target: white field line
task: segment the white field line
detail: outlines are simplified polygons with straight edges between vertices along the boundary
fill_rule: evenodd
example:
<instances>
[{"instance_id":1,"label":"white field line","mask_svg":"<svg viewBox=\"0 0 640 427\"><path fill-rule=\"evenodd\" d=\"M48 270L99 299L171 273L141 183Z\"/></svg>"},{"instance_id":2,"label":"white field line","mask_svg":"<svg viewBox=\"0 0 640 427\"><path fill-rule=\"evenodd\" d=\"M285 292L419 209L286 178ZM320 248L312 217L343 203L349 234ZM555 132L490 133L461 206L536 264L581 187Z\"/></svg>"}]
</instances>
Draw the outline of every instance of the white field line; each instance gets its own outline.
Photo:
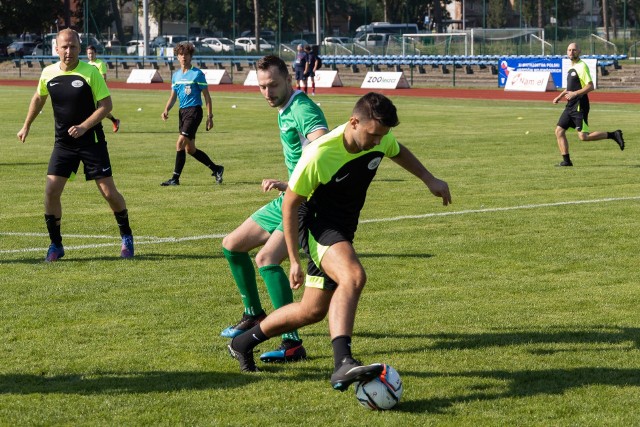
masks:
<instances>
[{"instance_id":1,"label":"white field line","mask_svg":"<svg viewBox=\"0 0 640 427\"><path fill-rule=\"evenodd\" d=\"M621 201L640 200L640 196L632 197L609 198L560 202L537 204L522 205L509 207L487 208L460 211L431 213L418 215L408 215L385 218L371 219L360 220L359 224L387 222L459 215L487 213L563 206L604 203ZM178 238L172 237L135 236L135 241L136 245L171 243L187 241L193 241L209 239L222 239L227 234L211 234L185 237ZM64 234L64 238L79 238L102 239L114 240L110 243L94 244L68 246L64 248L72 250L119 246L120 243L116 236L92 235L70 235ZM0 232L0 236L48 237L48 233L34 233ZM28 248L5 250L0 250L0 254L18 253L42 251L42 247Z\"/></svg>"}]
</instances>

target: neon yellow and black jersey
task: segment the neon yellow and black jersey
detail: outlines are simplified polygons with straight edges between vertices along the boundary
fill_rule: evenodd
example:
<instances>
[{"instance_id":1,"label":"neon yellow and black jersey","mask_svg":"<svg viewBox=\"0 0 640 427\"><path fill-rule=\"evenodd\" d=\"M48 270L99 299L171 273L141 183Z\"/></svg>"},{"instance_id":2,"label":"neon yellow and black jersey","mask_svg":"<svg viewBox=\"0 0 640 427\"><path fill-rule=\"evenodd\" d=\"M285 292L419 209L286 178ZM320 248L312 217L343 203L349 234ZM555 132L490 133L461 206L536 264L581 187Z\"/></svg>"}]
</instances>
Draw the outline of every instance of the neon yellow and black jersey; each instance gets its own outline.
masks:
<instances>
[{"instance_id":1,"label":"neon yellow and black jersey","mask_svg":"<svg viewBox=\"0 0 640 427\"><path fill-rule=\"evenodd\" d=\"M67 134L70 126L79 125L95 112L97 102L111 96L100 71L95 67L84 62L80 61L75 69L71 71L62 71L58 63L47 66L42 72L37 89L37 94L51 98L55 122L55 142L72 145L87 144L98 142L104 142L105 138L102 126L100 122L81 137L76 139Z\"/></svg>"},{"instance_id":2,"label":"neon yellow and black jersey","mask_svg":"<svg viewBox=\"0 0 640 427\"><path fill-rule=\"evenodd\" d=\"M311 213L317 218L321 218L325 224L330 224L337 229L349 234L355 234L360 212L365 202L367 190L377 171L383 156L394 157L400 152L400 145L390 132L382 138L380 144L369 150L353 154L348 152L344 145L344 132L347 124L343 124L327 134L317 139L306 147L289 181L289 186L296 194L307 197L306 205Z\"/></svg>"},{"instance_id":3,"label":"neon yellow and black jersey","mask_svg":"<svg viewBox=\"0 0 640 427\"><path fill-rule=\"evenodd\" d=\"M567 74L567 91L577 91L581 89L591 82L592 80L588 66L584 61L580 60L572 65ZM589 108L589 99L587 94L586 94L568 101L566 108L578 111L588 112Z\"/></svg>"}]
</instances>

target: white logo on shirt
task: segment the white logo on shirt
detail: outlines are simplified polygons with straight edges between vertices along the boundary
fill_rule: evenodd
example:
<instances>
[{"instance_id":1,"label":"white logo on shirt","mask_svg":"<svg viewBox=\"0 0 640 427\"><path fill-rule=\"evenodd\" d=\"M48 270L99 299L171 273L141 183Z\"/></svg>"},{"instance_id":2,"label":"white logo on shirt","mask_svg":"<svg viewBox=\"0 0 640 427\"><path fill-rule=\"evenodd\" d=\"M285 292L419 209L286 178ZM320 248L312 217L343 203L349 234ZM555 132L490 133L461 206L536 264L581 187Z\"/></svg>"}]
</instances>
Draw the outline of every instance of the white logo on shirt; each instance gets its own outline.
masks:
<instances>
[{"instance_id":1,"label":"white logo on shirt","mask_svg":"<svg viewBox=\"0 0 640 427\"><path fill-rule=\"evenodd\" d=\"M78 88L82 87L84 84L85 83L81 80L74 80L71 84L73 87Z\"/></svg>"},{"instance_id":2,"label":"white logo on shirt","mask_svg":"<svg viewBox=\"0 0 640 427\"><path fill-rule=\"evenodd\" d=\"M377 168L378 167L380 163L382 158L375 158L369 162L368 167L369 170L373 170Z\"/></svg>"},{"instance_id":3,"label":"white logo on shirt","mask_svg":"<svg viewBox=\"0 0 640 427\"><path fill-rule=\"evenodd\" d=\"M50 86L54 86L60 83L56 82L53 82L48 85Z\"/></svg>"},{"instance_id":4,"label":"white logo on shirt","mask_svg":"<svg viewBox=\"0 0 640 427\"><path fill-rule=\"evenodd\" d=\"M335 179L335 182L338 183L347 178L349 174L348 172L345 176L338 178Z\"/></svg>"}]
</instances>

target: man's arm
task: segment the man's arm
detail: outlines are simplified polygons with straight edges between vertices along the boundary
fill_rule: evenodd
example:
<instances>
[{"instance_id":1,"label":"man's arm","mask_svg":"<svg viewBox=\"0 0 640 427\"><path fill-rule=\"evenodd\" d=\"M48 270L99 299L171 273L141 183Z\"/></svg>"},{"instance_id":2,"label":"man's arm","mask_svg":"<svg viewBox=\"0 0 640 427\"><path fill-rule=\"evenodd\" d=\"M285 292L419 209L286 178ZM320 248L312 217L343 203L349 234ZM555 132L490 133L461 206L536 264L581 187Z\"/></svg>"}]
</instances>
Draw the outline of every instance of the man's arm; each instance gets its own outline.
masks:
<instances>
[{"instance_id":1,"label":"man's arm","mask_svg":"<svg viewBox=\"0 0 640 427\"><path fill-rule=\"evenodd\" d=\"M207 113L206 124L206 130L209 131L213 126L212 100L211 99L210 92L209 94L208 88L205 87L202 91L205 100L205 104Z\"/></svg>"},{"instance_id":2,"label":"man's arm","mask_svg":"<svg viewBox=\"0 0 640 427\"><path fill-rule=\"evenodd\" d=\"M161 113L161 117L165 122L168 118L168 114L171 109L175 103L177 98L177 94L174 89L173 91L172 89L171 93L164 110L162 114Z\"/></svg>"},{"instance_id":3,"label":"man's arm","mask_svg":"<svg viewBox=\"0 0 640 427\"><path fill-rule=\"evenodd\" d=\"M298 289L304 282L304 273L300 262L298 238L299 232L298 207L307 199L295 193L289 188L287 188L285 194L282 207L284 234L290 261L290 272L289 277L291 289Z\"/></svg>"},{"instance_id":4,"label":"man's arm","mask_svg":"<svg viewBox=\"0 0 640 427\"><path fill-rule=\"evenodd\" d=\"M29 109L22 128L17 134L18 139L23 143L25 142L27 137L29 133L30 127L33 122L37 117L45 104L48 97L47 95L41 95L36 91L30 102Z\"/></svg>"},{"instance_id":5,"label":"man's arm","mask_svg":"<svg viewBox=\"0 0 640 427\"><path fill-rule=\"evenodd\" d=\"M594 87L593 82L589 82L582 88L576 91L570 92L572 91L565 91L565 98L568 100L585 95L590 92L594 90Z\"/></svg>"},{"instance_id":6,"label":"man's arm","mask_svg":"<svg viewBox=\"0 0 640 427\"><path fill-rule=\"evenodd\" d=\"M287 188L287 182L274 179L264 179L262 182L262 187L263 193L274 189L281 191L285 191ZM313 141L323 135L329 132L327 129L318 129L314 131L306 135L306 136L309 141Z\"/></svg>"},{"instance_id":7,"label":"man's arm","mask_svg":"<svg viewBox=\"0 0 640 427\"><path fill-rule=\"evenodd\" d=\"M400 143L400 151L397 156L390 158L396 163L417 177L424 182L434 196L441 197L445 206L451 203L451 196L447 183L433 176L419 160L405 147Z\"/></svg>"},{"instance_id":8,"label":"man's arm","mask_svg":"<svg viewBox=\"0 0 640 427\"><path fill-rule=\"evenodd\" d=\"M85 121L78 125L71 126L68 130L68 134L74 138L77 138L83 135L89 130L95 126L103 120L112 109L112 101L110 96L109 96L97 102L97 107L95 111Z\"/></svg>"},{"instance_id":9,"label":"man's arm","mask_svg":"<svg viewBox=\"0 0 640 427\"><path fill-rule=\"evenodd\" d=\"M552 102L555 104L557 104L562 98L566 93L567 92L565 88L559 95L554 98Z\"/></svg>"}]
</instances>

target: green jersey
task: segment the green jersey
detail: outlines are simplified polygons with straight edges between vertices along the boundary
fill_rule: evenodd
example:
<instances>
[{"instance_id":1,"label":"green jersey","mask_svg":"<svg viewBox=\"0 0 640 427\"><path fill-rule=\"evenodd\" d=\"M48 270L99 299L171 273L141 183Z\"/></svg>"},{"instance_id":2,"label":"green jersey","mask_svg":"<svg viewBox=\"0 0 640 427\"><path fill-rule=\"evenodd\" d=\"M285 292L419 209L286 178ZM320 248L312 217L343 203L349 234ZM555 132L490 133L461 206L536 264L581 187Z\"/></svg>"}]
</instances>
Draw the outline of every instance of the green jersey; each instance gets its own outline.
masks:
<instances>
[{"instance_id":1,"label":"green jersey","mask_svg":"<svg viewBox=\"0 0 640 427\"><path fill-rule=\"evenodd\" d=\"M106 75L107 73L107 66L105 62L100 59L96 58L95 61L88 61L88 64L92 65L98 69L102 75Z\"/></svg>"},{"instance_id":2,"label":"green jersey","mask_svg":"<svg viewBox=\"0 0 640 427\"><path fill-rule=\"evenodd\" d=\"M300 91L295 91L285 106L279 110L278 123L280 131L280 139L282 143L285 163L290 177L302 153L302 150L309 142L306 136L320 129L329 129L324 115L322 111L307 95Z\"/></svg>"},{"instance_id":3,"label":"green jersey","mask_svg":"<svg viewBox=\"0 0 640 427\"><path fill-rule=\"evenodd\" d=\"M352 237L356 230L360 212L364 204L368 188L375 175L383 156L394 157L400 153L400 147L395 137L390 132L382 138L380 144L369 150L353 154L348 152L344 145L344 132L347 124L343 124L329 133L317 139L306 148L289 181L289 186L294 193L307 198L306 205L314 218Z\"/></svg>"}]
</instances>

